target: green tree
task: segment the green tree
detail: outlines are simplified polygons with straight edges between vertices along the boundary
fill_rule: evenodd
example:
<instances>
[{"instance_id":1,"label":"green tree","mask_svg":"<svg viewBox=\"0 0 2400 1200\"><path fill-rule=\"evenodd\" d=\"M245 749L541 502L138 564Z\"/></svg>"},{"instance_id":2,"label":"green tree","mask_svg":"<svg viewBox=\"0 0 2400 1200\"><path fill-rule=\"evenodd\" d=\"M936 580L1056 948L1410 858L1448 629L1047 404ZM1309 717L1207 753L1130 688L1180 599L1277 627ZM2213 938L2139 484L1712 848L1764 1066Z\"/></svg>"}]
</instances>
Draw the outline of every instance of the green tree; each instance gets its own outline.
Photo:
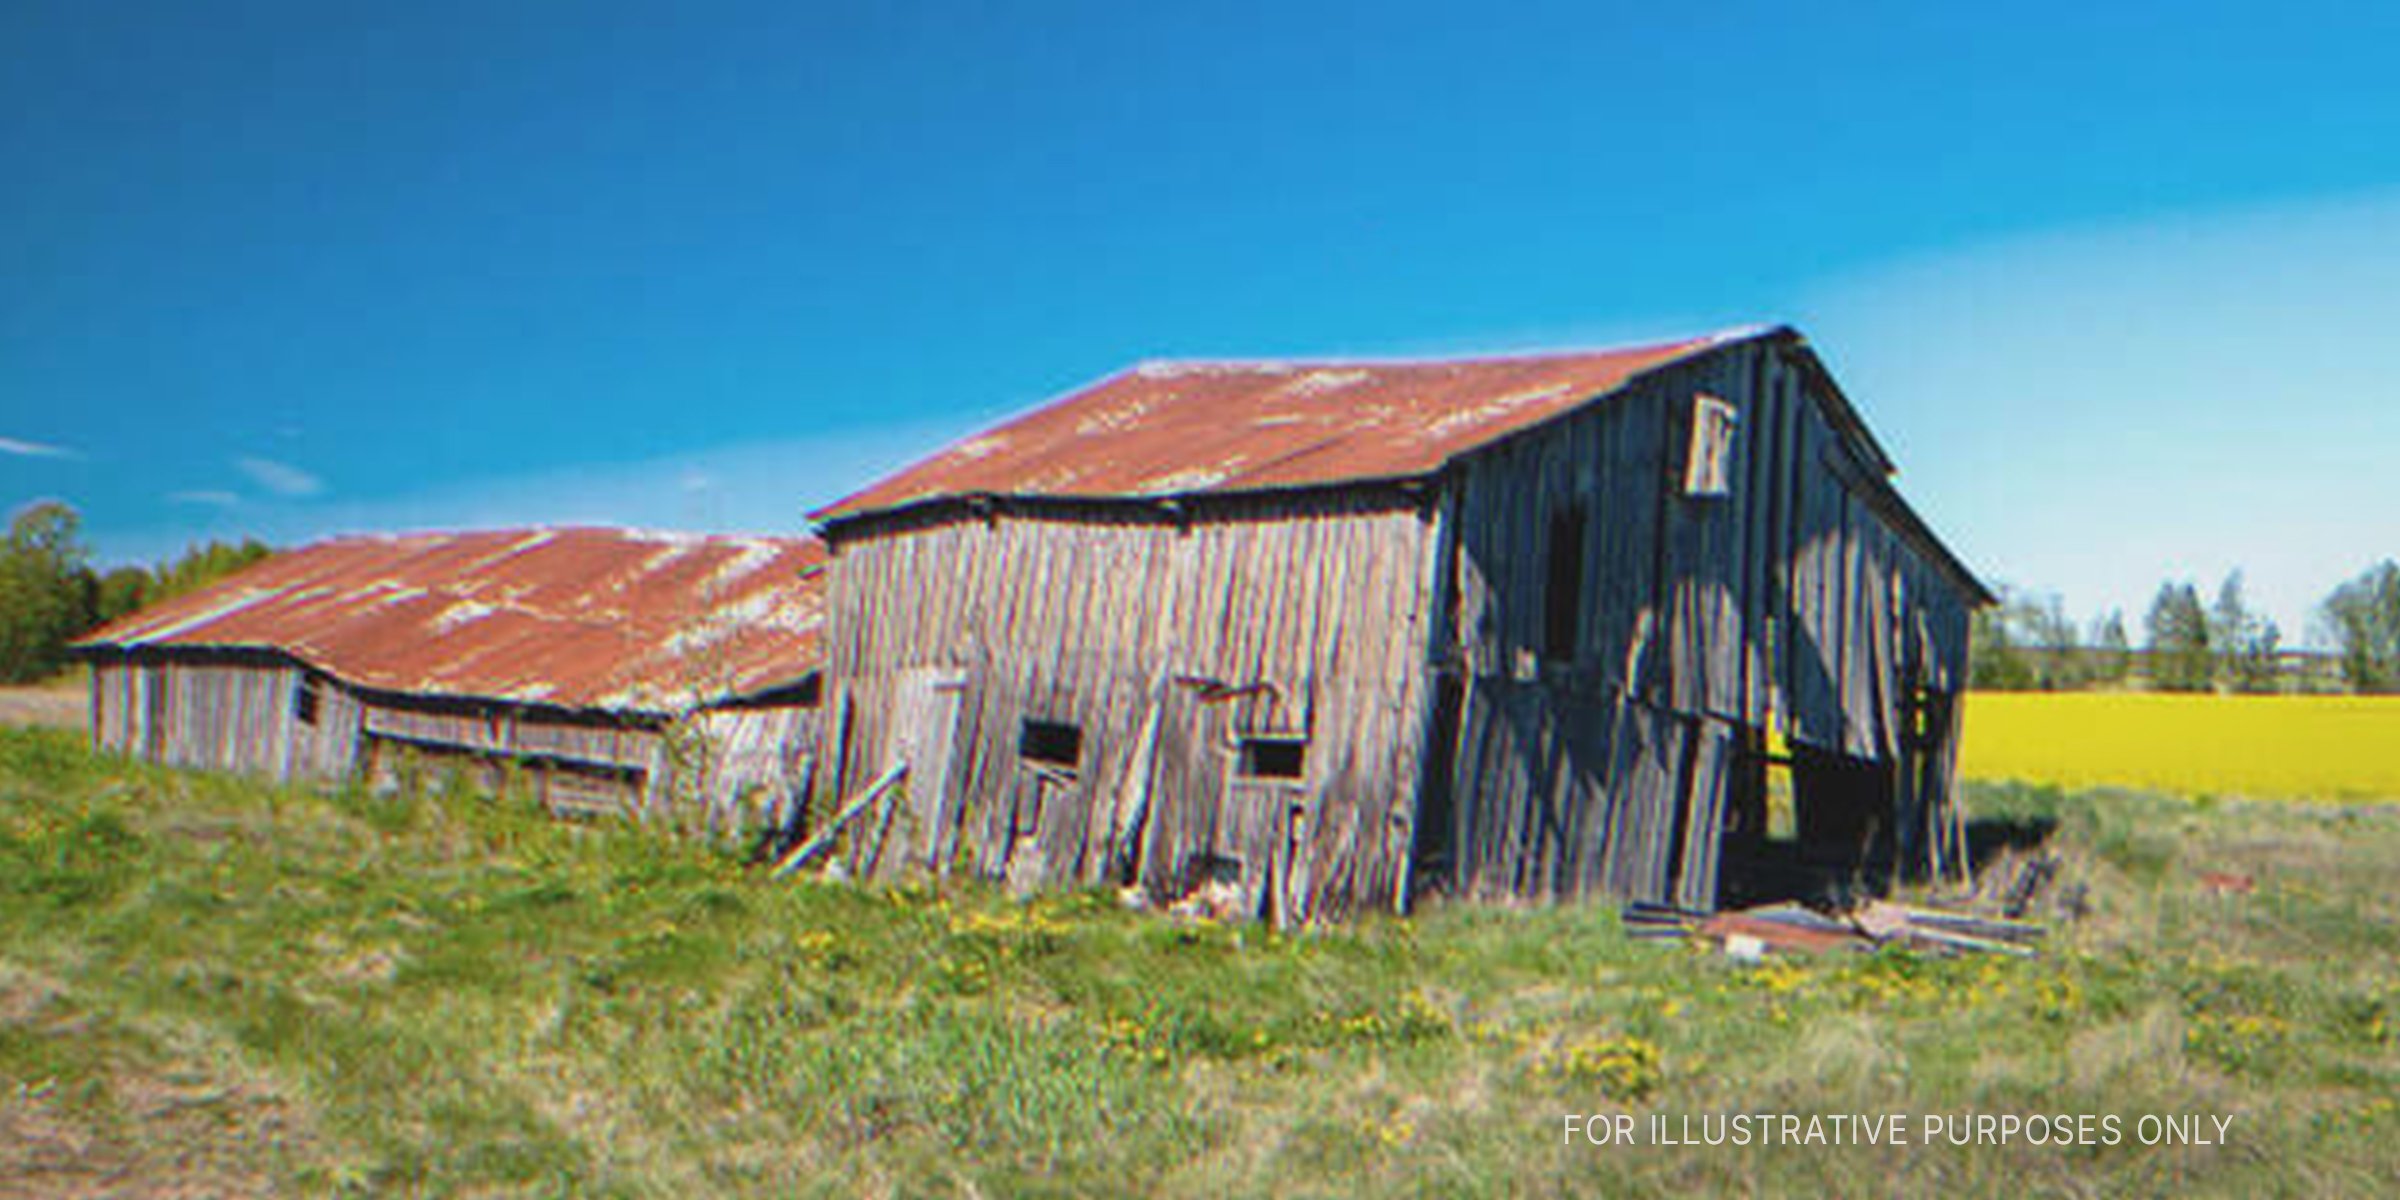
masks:
<instances>
[{"instance_id":1,"label":"green tree","mask_svg":"<svg viewBox=\"0 0 2400 1200\"><path fill-rule=\"evenodd\" d=\"M0 682L32 682L57 671L64 661L66 644L91 624L95 600L93 582L87 567L88 552L80 540L80 517L71 506L55 501L41 501L21 509L11 521L4 545L0 543Z\"/></svg>"},{"instance_id":2,"label":"green tree","mask_svg":"<svg viewBox=\"0 0 2400 1200\"><path fill-rule=\"evenodd\" d=\"M2145 619L2152 685L2167 691L2204 691L2210 689L2215 667L2208 617L2191 582L2162 584Z\"/></svg>"},{"instance_id":3,"label":"green tree","mask_svg":"<svg viewBox=\"0 0 2400 1200\"><path fill-rule=\"evenodd\" d=\"M193 592L270 556L274 552L271 547L253 538L246 538L238 543L212 541L188 547L180 557L157 568L145 603L155 603Z\"/></svg>"},{"instance_id":4,"label":"green tree","mask_svg":"<svg viewBox=\"0 0 2400 1200\"><path fill-rule=\"evenodd\" d=\"M2037 677L2029 654L2018 638L2013 617L2017 607L2011 589L2003 584L1994 587L2001 603L1974 612L1971 618L1969 663L1969 685L1972 689L2007 691L2029 690L2037 686Z\"/></svg>"},{"instance_id":5,"label":"green tree","mask_svg":"<svg viewBox=\"0 0 2400 1200\"><path fill-rule=\"evenodd\" d=\"M149 602L153 584L152 572L139 566L120 566L97 577L94 619L96 624L106 624L140 609Z\"/></svg>"},{"instance_id":6,"label":"green tree","mask_svg":"<svg viewBox=\"0 0 2400 1200\"><path fill-rule=\"evenodd\" d=\"M2078 631L2065 611L2062 598L2054 593L2044 597L2024 599L2016 608L2015 617L2021 639L2037 651L2035 659L2036 686L2044 690L2063 690L2082 687L2088 680L2081 663Z\"/></svg>"},{"instance_id":7,"label":"green tree","mask_svg":"<svg viewBox=\"0 0 2400 1200\"><path fill-rule=\"evenodd\" d=\"M2354 691L2374 693L2400 692L2400 565L2388 559L2336 588L2320 606L2320 620L2338 654L2344 678Z\"/></svg>"},{"instance_id":8,"label":"green tree","mask_svg":"<svg viewBox=\"0 0 2400 1200\"><path fill-rule=\"evenodd\" d=\"M2130 676L2133 656L2122 613L2112 609L2096 621L2090 641L2093 648L2091 673L2094 680L2115 683L2123 683Z\"/></svg>"},{"instance_id":9,"label":"green tree","mask_svg":"<svg viewBox=\"0 0 2400 1200\"><path fill-rule=\"evenodd\" d=\"M2224 579L2209 615L2210 642L2217 657L2217 677L2237 692L2253 693L2273 691L2277 685L2276 659L2281 633L2272 621L2250 609L2244 597L2243 574L2238 568Z\"/></svg>"}]
</instances>

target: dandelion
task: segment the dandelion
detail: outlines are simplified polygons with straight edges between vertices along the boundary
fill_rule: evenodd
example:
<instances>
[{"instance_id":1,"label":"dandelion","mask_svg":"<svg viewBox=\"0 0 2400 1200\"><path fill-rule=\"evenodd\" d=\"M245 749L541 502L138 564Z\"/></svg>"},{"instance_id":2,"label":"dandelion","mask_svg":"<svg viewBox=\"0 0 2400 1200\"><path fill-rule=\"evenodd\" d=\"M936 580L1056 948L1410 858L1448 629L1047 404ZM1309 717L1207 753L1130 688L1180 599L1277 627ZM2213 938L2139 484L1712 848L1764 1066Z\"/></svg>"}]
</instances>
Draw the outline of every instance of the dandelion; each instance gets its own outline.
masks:
<instances>
[{"instance_id":1,"label":"dandelion","mask_svg":"<svg viewBox=\"0 0 2400 1200\"><path fill-rule=\"evenodd\" d=\"M1623 1036L1567 1044L1533 1062L1532 1073L1575 1083L1596 1085L1606 1095L1619 1100L1635 1099L1653 1092L1663 1081L1662 1053L1656 1044L1637 1037Z\"/></svg>"}]
</instances>

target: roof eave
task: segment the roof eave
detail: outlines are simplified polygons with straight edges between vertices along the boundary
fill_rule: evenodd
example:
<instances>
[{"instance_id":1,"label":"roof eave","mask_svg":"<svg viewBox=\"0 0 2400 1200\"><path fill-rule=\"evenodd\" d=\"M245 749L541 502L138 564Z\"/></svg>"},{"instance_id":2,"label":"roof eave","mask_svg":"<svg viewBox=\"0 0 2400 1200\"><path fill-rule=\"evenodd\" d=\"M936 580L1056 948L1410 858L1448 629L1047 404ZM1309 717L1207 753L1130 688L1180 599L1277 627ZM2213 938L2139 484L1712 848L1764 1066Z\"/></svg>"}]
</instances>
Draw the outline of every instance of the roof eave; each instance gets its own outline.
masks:
<instances>
[{"instance_id":1,"label":"roof eave","mask_svg":"<svg viewBox=\"0 0 2400 1200\"><path fill-rule=\"evenodd\" d=\"M334 681L355 692L462 703L499 705L592 715L671 719L684 713L739 702L799 687L822 674L821 664L789 676L779 676L750 686L691 697L688 703L664 707L638 702L616 704L565 701L434 687L402 688L362 680L326 666L285 644L240 642L95 642L87 640L72 644L69 649L80 661L93 662L111 653L126 654L149 650L163 655L224 653L264 655L288 660L293 666Z\"/></svg>"},{"instance_id":2,"label":"roof eave","mask_svg":"<svg viewBox=\"0 0 2400 1200\"><path fill-rule=\"evenodd\" d=\"M946 507L956 507L970 512L1014 506L1029 508L1107 507L1125 509L1145 508L1171 510L1188 506L1242 502L1380 489L1407 492L1430 485L1450 468L1457 455L1426 470L1401 474L1361 476L1328 482L1212 488L1148 494L1119 493L949 492L914 498L901 503L857 510L819 518L812 531L831 544L846 529L937 512Z\"/></svg>"}]
</instances>

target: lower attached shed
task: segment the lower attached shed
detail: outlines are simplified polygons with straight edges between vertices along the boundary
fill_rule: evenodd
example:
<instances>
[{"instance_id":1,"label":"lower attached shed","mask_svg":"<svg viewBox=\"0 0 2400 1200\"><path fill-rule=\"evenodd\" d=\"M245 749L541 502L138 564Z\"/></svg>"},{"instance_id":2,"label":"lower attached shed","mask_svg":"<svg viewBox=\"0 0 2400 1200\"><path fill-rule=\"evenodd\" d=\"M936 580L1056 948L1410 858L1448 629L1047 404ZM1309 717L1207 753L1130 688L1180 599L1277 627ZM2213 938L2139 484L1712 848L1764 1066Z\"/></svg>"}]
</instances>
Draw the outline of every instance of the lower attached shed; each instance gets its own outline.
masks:
<instances>
[{"instance_id":1,"label":"lower attached shed","mask_svg":"<svg viewBox=\"0 0 2400 1200\"><path fill-rule=\"evenodd\" d=\"M1970 609L1990 598L1890 487L1891 464L1805 341L1780 328L1613 351L1440 362L1167 364L1138 367L988 431L818 514L830 546L826 745L846 792L905 762L908 801L857 840L858 866L875 874L962 866L1024 885L1131 882L1164 899L1219 878L1253 911L1290 921L1398 905L1427 890L1524 897L1607 895L1708 907L1753 887L1941 869L1960 853L1950 783ZM1790 794L1797 817L1786 829L1771 798Z\"/></svg>"},{"instance_id":2,"label":"lower attached shed","mask_svg":"<svg viewBox=\"0 0 2400 1200\"><path fill-rule=\"evenodd\" d=\"M729 829L781 818L805 796L813 762L822 550L813 540L700 537L600 528L340 538L280 555L202 591L135 614L84 639L78 649L92 667L92 733L98 746L170 763L296 779L391 781L416 772L464 770L488 784L520 779L561 815L641 814Z\"/></svg>"}]
</instances>

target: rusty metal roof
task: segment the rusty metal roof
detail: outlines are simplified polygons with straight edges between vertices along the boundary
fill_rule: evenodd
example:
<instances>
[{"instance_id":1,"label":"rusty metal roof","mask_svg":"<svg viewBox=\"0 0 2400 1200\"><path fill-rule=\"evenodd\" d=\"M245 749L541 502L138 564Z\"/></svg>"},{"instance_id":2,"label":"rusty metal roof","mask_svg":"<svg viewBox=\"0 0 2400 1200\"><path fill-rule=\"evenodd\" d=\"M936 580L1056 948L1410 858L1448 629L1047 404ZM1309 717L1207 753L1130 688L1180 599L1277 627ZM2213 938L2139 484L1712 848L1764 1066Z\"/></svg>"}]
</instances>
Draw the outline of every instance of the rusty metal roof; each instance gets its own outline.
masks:
<instances>
[{"instance_id":1,"label":"rusty metal roof","mask_svg":"<svg viewBox=\"0 0 2400 1200\"><path fill-rule=\"evenodd\" d=\"M1255 491L1418 476L1434 472L1457 455L1555 417L1620 387L1643 372L1768 331L1753 329L1630 348L1436 361L1172 362L1141 365L1020 415L813 514L824 521L950 496L1138 497Z\"/></svg>"},{"instance_id":2,"label":"rusty metal roof","mask_svg":"<svg viewBox=\"0 0 2400 1200\"><path fill-rule=\"evenodd\" d=\"M358 686L394 692L605 710L669 712L798 683L820 666L823 546L813 539L716 536L593 528L546 528L509 531L356 536L333 539L274 556L201 591L135 613L81 639L84 648L203 647L279 651Z\"/></svg>"}]
</instances>

